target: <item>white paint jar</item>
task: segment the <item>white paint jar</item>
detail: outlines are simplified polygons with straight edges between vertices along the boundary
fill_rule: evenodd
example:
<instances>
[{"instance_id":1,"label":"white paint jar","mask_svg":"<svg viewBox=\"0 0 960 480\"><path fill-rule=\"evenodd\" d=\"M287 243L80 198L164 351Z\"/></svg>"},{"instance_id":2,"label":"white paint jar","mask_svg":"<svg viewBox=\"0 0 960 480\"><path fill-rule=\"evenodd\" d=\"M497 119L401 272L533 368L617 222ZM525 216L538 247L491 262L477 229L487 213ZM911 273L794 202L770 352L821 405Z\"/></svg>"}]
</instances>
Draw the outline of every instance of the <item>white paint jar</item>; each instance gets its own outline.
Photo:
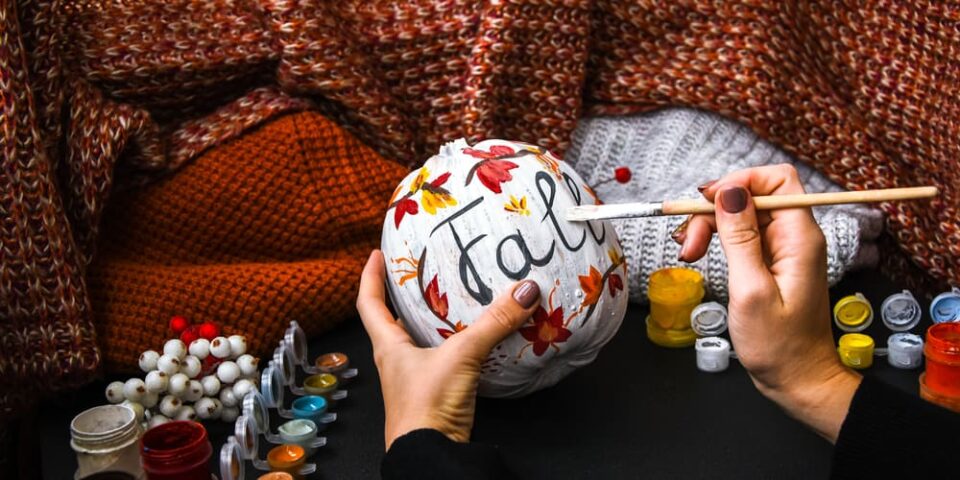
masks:
<instances>
[{"instance_id":1,"label":"white paint jar","mask_svg":"<svg viewBox=\"0 0 960 480\"><path fill-rule=\"evenodd\" d=\"M76 453L78 465L74 478L78 480L99 472L110 472L125 473L136 479L144 479L145 475L141 466L139 450L139 441L142 431L134 410L122 405L103 405L85 411L77 415L71 423L71 446Z\"/></svg>"}]
</instances>

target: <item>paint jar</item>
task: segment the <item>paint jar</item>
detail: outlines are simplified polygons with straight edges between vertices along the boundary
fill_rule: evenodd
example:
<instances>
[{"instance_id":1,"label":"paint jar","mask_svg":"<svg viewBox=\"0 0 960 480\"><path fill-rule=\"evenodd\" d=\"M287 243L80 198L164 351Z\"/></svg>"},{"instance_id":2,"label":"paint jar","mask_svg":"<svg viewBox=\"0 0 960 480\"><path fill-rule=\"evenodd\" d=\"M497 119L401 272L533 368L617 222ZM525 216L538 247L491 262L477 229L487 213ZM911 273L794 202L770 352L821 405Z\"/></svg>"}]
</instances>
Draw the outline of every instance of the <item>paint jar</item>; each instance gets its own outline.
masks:
<instances>
[{"instance_id":1,"label":"paint jar","mask_svg":"<svg viewBox=\"0 0 960 480\"><path fill-rule=\"evenodd\" d=\"M290 444L284 444L275 447L268 452L267 461L272 471L288 473L296 479L302 478L302 470L305 464L306 455L304 449L298 445Z\"/></svg>"},{"instance_id":2,"label":"paint jar","mask_svg":"<svg viewBox=\"0 0 960 480\"><path fill-rule=\"evenodd\" d=\"M311 420L317 426L318 430L322 430L326 425L335 421L336 417L334 413L327 413L328 404L325 398L321 396L309 395L298 398L294 401L291 407L295 418Z\"/></svg>"},{"instance_id":3,"label":"paint jar","mask_svg":"<svg viewBox=\"0 0 960 480\"><path fill-rule=\"evenodd\" d=\"M731 345L726 339L719 337L704 337L697 339L695 343L696 359L697 368L702 371L714 373L726 370L729 366L729 362L731 354Z\"/></svg>"},{"instance_id":4,"label":"paint jar","mask_svg":"<svg viewBox=\"0 0 960 480\"><path fill-rule=\"evenodd\" d=\"M315 366L319 372L333 374L337 376L342 386L345 385L359 374L357 368L349 368L349 358L346 354L339 352L331 352L320 356L315 361Z\"/></svg>"},{"instance_id":5,"label":"paint jar","mask_svg":"<svg viewBox=\"0 0 960 480\"><path fill-rule=\"evenodd\" d=\"M651 275L648 287L648 297L650 301L650 313L646 322L648 338L655 344L666 347L686 347L694 344L697 337L690 324L690 317L693 310L701 301L704 295L703 276L695 270L683 268L666 268L656 271Z\"/></svg>"},{"instance_id":6,"label":"paint jar","mask_svg":"<svg viewBox=\"0 0 960 480\"><path fill-rule=\"evenodd\" d=\"M308 377L304 381L304 387L305 392L311 395L323 396L327 400L331 407L348 396L346 390L337 390L339 384L338 379L335 375L328 373L322 373Z\"/></svg>"},{"instance_id":7,"label":"paint jar","mask_svg":"<svg viewBox=\"0 0 960 480\"><path fill-rule=\"evenodd\" d=\"M955 322L960 321L960 289L955 287L949 292L940 293L931 303L930 310L931 317L934 323Z\"/></svg>"},{"instance_id":8,"label":"paint jar","mask_svg":"<svg viewBox=\"0 0 960 480\"><path fill-rule=\"evenodd\" d=\"M922 398L960 413L960 323L954 322L933 324L927 331L924 352L926 359L926 371L920 378L920 391Z\"/></svg>"},{"instance_id":9,"label":"paint jar","mask_svg":"<svg viewBox=\"0 0 960 480\"><path fill-rule=\"evenodd\" d=\"M292 480L295 478L291 474L284 472L271 472L260 476L257 480Z\"/></svg>"},{"instance_id":10,"label":"paint jar","mask_svg":"<svg viewBox=\"0 0 960 480\"><path fill-rule=\"evenodd\" d=\"M99 473L114 473L118 475L128 475L128 478L141 479L145 476L141 467L138 441L142 433L141 427L132 408L120 405L104 405L89 409L77 415L70 424L71 438L71 446L76 453L78 466L74 477L80 479Z\"/></svg>"},{"instance_id":11,"label":"paint jar","mask_svg":"<svg viewBox=\"0 0 960 480\"><path fill-rule=\"evenodd\" d=\"M325 445L327 439L323 438L321 442L317 435L319 428L312 420L306 419L295 419L284 423L278 429L279 434L284 444L297 444L304 448L307 457L313 456L316 452L318 447Z\"/></svg>"},{"instance_id":12,"label":"paint jar","mask_svg":"<svg viewBox=\"0 0 960 480\"><path fill-rule=\"evenodd\" d=\"M835 305L833 310L834 320L838 328L845 332L860 332L869 327L873 320L874 314L871 304L860 292L841 298Z\"/></svg>"},{"instance_id":13,"label":"paint jar","mask_svg":"<svg viewBox=\"0 0 960 480\"><path fill-rule=\"evenodd\" d=\"M892 335L887 339L888 347L888 361L891 366L903 369L911 369L919 367L922 363L924 344L923 340L920 336L913 334L901 332Z\"/></svg>"},{"instance_id":14,"label":"paint jar","mask_svg":"<svg viewBox=\"0 0 960 480\"><path fill-rule=\"evenodd\" d=\"M141 456L142 464L148 480L211 480L208 462L213 450L205 428L201 424L190 421L173 421L153 427L145 433L141 441Z\"/></svg>"},{"instance_id":15,"label":"paint jar","mask_svg":"<svg viewBox=\"0 0 960 480\"><path fill-rule=\"evenodd\" d=\"M920 305L909 290L904 290L900 293L896 293L891 295L885 299L881 306L881 319L886 327L895 332L904 332L913 328L920 322L922 315L922 310Z\"/></svg>"},{"instance_id":16,"label":"paint jar","mask_svg":"<svg viewBox=\"0 0 960 480\"><path fill-rule=\"evenodd\" d=\"M873 339L867 335L856 333L849 333L841 336L838 343L838 353L843 364L851 368L858 369L864 369L872 366L875 343Z\"/></svg>"},{"instance_id":17,"label":"paint jar","mask_svg":"<svg viewBox=\"0 0 960 480\"><path fill-rule=\"evenodd\" d=\"M692 330L700 337L714 337L718 336L727 330L727 309L722 305L716 302L707 302L699 305L691 311L690 322Z\"/></svg>"}]
</instances>

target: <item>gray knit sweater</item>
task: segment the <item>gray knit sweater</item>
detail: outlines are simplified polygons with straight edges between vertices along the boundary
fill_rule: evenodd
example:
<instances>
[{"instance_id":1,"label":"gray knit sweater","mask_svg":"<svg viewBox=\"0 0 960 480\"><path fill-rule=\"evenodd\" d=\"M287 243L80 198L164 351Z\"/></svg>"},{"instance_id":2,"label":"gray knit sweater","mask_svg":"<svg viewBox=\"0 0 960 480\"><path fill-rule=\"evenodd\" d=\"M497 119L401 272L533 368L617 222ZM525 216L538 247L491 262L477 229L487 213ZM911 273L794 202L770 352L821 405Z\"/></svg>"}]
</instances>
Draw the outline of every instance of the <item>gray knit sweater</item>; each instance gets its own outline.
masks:
<instances>
[{"instance_id":1,"label":"gray knit sweater","mask_svg":"<svg viewBox=\"0 0 960 480\"><path fill-rule=\"evenodd\" d=\"M672 108L640 115L624 117L582 119L574 134L572 146L565 157L588 183L595 186L599 197L606 203L615 203L683 198L699 198L696 186L735 170L771 164L790 163L796 167L807 192L838 191L842 189L817 172L759 137L748 128L714 114L690 109ZM659 268L681 265L696 269L704 275L707 294L722 301L727 299L727 264L718 240L712 241L706 257L693 264L684 264L676 259L680 248L669 235L685 218L680 216L613 220L628 260L630 297L633 302L646 302L648 277ZM814 214L826 237L828 261L828 281L833 286L848 270L877 264L877 250L873 243L883 227L883 216L878 210L858 205L815 207ZM626 184L602 181L613 177L615 168L628 166L634 175Z\"/></svg>"}]
</instances>

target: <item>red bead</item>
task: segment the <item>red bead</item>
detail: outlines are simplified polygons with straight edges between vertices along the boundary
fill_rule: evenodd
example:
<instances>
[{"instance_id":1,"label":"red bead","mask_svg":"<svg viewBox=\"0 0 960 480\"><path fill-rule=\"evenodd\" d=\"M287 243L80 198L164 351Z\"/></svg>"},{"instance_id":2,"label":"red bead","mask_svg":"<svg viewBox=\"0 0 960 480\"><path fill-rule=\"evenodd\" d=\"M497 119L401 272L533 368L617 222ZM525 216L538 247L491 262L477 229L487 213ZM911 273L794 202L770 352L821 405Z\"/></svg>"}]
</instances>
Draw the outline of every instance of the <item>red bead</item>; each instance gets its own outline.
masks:
<instances>
[{"instance_id":1,"label":"red bead","mask_svg":"<svg viewBox=\"0 0 960 480\"><path fill-rule=\"evenodd\" d=\"M170 319L169 326L170 330L175 334L179 334L188 328L189 324L188 320L181 316L174 316Z\"/></svg>"},{"instance_id":2,"label":"red bead","mask_svg":"<svg viewBox=\"0 0 960 480\"><path fill-rule=\"evenodd\" d=\"M615 176L616 180L620 183L625 183L629 182L632 176L631 170L627 167L619 167L615 169Z\"/></svg>"},{"instance_id":3,"label":"red bead","mask_svg":"<svg viewBox=\"0 0 960 480\"><path fill-rule=\"evenodd\" d=\"M202 367L200 376L204 376L212 374L216 371L217 368L224 359L219 359L212 355L208 355L202 362Z\"/></svg>"},{"instance_id":4,"label":"red bead","mask_svg":"<svg viewBox=\"0 0 960 480\"><path fill-rule=\"evenodd\" d=\"M211 341L215 338L220 335L220 330L217 325L211 322L205 322L199 326L199 333L200 337L204 338Z\"/></svg>"},{"instance_id":5,"label":"red bead","mask_svg":"<svg viewBox=\"0 0 960 480\"><path fill-rule=\"evenodd\" d=\"M190 327L182 331L180 335L180 339L189 349L189 345L195 340L200 339L200 334L199 330L197 326L190 326Z\"/></svg>"}]
</instances>

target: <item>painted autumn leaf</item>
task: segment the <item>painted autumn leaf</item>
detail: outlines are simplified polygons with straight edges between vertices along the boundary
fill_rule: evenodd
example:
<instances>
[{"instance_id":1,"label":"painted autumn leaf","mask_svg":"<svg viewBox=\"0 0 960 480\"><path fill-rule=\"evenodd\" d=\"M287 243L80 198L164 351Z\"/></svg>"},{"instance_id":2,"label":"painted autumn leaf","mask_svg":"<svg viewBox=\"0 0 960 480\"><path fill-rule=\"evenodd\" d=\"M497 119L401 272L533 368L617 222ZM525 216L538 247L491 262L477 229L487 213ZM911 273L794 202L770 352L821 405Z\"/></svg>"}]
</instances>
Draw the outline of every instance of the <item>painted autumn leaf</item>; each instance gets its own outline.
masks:
<instances>
[{"instance_id":1,"label":"painted autumn leaf","mask_svg":"<svg viewBox=\"0 0 960 480\"><path fill-rule=\"evenodd\" d=\"M613 273L608 278L608 285L611 296L615 297L618 291L622 291L624 287L622 277L618 274Z\"/></svg>"},{"instance_id":2,"label":"painted autumn leaf","mask_svg":"<svg viewBox=\"0 0 960 480\"><path fill-rule=\"evenodd\" d=\"M489 152L468 148L464 149L463 153L483 160L474 165L468 173L466 178L465 185L469 185L475 176L490 190L495 193L502 193L501 184L513 178L510 170L519 167L516 163L506 160L502 160L503 157L512 156L516 153L513 148L506 146L495 146L490 147Z\"/></svg>"},{"instance_id":3,"label":"painted autumn leaf","mask_svg":"<svg viewBox=\"0 0 960 480\"><path fill-rule=\"evenodd\" d=\"M562 307L559 307L548 314L542 306L539 305L532 318L535 324L518 329L523 338L532 343L534 355L541 356L546 352L548 348L553 347L559 351L559 347L555 344L564 342L568 340L572 334L564 325L563 311Z\"/></svg>"},{"instance_id":4,"label":"painted autumn leaf","mask_svg":"<svg viewBox=\"0 0 960 480\"><path fill-rule=\"evenodd\" d=\"M504 207L505 211L517 213L521 215L528 216L530 215L530 211L527 207L527 200L525 196L523 196L518 200L512 195L510 195L510 202L506 203Z\"/></svg>"},{"instance_id":5,"label":"painted autumn leaf","mask_svg":"<svg viewBox=\"0 0 960 480\"><path fill-rule=\"evenodd\" d=\"M467 326L462 324L459 320L454 326L454 330L445 329L439 328L437 330L438 334L444 339L446 339L458 332L465 330Z\"/></svg>"},{"instance_id":6,"label":"painted autumn leaf","mask_svg":"<svg viewBox=\"0 0 960 480\"><path fill-rule=\"evenodd\" d=\"M595 267L591 266L590 269L589 274L585 276L578 276L579 281L581 288L584 293L584 297L582 305L593 305L597 303L603 290L603 276Z\"/></svg>"},{"instance_id":7,"label":"painted autumn leaf","mask_svg":"<svg viewBox=\"0 0 960 480\"><path fill-rule=\"evenodd\" d=\"M446 293L441 294L439 290L438 278L435 274L424 292L424 297L430 310L442 320L446 320L449 311L447 297Z\"/></svg>"},{"instance_id":8,"label":"painted autumn leaf","mask_svg":"<svg viewBox=\"0 0 960 480\"><path fill-rule=\"evenodd\" d=\"M412 194L419 190L425 182L429 175L429 169L425 166L420 168L417 176L411 184L409 192Z\"/></svg>"},{"instance_id":9,"label":"painted autumn leaf","mask_svg":"<svg viewBox=\"0 0 960 480\"><path fill-rule=\"evenodd\" d=\"M415 201L408 198L403 198L396 203L394 215L395 222L395 226L399 228L400 223L406 214L415 215L419 212L419 206Z\"/></svg>"}]
</instances>

